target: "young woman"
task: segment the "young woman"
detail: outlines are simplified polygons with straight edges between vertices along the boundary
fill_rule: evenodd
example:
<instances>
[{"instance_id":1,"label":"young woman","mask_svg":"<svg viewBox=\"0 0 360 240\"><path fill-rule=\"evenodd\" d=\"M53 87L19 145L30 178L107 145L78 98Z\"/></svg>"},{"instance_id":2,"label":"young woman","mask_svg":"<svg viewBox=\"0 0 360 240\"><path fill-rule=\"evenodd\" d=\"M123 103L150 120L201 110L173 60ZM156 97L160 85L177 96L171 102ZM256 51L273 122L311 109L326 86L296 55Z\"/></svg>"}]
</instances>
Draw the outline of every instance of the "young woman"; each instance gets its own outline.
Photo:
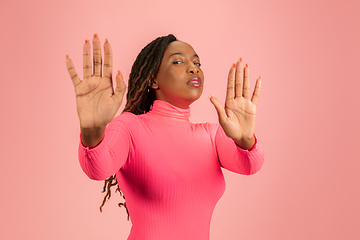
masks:
<instances>
[{"instance_id":1,"label":"young woman","mask_svg":"<svg viewBox=\"0 0 360 240\"><path fill-rule=\"evenodd\" d=\"M190 110L189 106L202 95L204 80L199 57L190 45L177 39L172 35L157 38L142 49L133 65L129 78L126 106L122 114L114 118L124 96L126 88L120 70L116 76L116 89L112 85L112 50L109 42L105 39L104 50L104 64L102 72L102 62L100 41L96 33L93 39L93 72L90 54L90 42L86 40L84 46L83 67L84 79L80 80L69 57L66 55L66 64L75 88L77 107L81 130L81 142L79 146L79 158L82 169L91 179L104 180L115 174L119 185L126 198L126 204L133 224L128 240L181 240L208 240L211 217L214 207L224 191L225 185L221 167L242 174L254 174L261 168L264 158L263 152L254 134L257 101L259 96L261 82L258 78L252 96L250 91L249 68L243 65L241 59L230 68L225 106L217 99L211 96L210 100L218 113L220 125L207 123L195 124L189 122Z\"/></svg>"}]
</instances>

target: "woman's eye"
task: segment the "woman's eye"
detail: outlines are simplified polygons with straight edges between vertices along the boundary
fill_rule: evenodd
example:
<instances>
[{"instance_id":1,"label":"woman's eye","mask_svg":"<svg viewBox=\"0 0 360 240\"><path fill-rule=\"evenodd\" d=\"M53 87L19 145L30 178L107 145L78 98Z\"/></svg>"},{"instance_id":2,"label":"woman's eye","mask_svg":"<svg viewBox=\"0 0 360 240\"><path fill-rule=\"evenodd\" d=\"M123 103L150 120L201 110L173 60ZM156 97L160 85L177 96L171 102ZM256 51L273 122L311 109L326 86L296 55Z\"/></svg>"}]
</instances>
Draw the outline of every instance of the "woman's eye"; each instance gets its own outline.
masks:
<instances>
[{"instance_id":1,"label":"woman's eye","mask_svg":"<svg viewBox=\"0 0 360 240\"><path fill-rule=\"evenodd\" d=\"M194 64L200 67L202 65L198 62L194 62Z\"/></svg>"},{"instance_id":2,"label":"woman's eye","mask_svg":"<svg viewBox=\"0 0 360 240\"><path fill-rule=\"evenodd\" d=\"M171 63L176 64L181 64L183 62L181 61L174 61Z\"/></svg>"}]
</instances>

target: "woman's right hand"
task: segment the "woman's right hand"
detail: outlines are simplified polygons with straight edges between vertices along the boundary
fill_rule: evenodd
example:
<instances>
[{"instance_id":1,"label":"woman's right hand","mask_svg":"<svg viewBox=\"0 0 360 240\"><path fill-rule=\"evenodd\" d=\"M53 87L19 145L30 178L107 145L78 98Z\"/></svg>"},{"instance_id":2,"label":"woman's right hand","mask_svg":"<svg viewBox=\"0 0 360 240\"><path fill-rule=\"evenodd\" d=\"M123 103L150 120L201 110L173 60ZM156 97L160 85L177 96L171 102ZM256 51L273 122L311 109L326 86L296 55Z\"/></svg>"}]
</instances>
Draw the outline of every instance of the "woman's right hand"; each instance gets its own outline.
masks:
<instances>
[{"instance_id":1,"label":"woman's right hand","mask_svg":"<svg viewBox=\"0 0 360 240\"><path fill-rule=\"evenodd\" d=\"M86 132L89 134L102 135L107 124L113 119L119 108L126 90L126 87L120 70L116 76L116 88L114 92L112 81L112 66L113 62L112 57L112 52L110 44L106 38L104 45L104 67L102 73L102 63L100 39L98 37L95 33L93 40L93 59L94 69L92 72L92 63L90 53L90 45L89 40L86 40L83 49L83 80L81 80L77 74L72 62L68 55L66 57L66 65L75 89L78 116L79 116L81 130L82 134ZM94 145L94 143L90 143L86 145ZM103 138L100 136L94 138ZM96 139L95 142L100 140Z\"/></svg>"}]
</instances>

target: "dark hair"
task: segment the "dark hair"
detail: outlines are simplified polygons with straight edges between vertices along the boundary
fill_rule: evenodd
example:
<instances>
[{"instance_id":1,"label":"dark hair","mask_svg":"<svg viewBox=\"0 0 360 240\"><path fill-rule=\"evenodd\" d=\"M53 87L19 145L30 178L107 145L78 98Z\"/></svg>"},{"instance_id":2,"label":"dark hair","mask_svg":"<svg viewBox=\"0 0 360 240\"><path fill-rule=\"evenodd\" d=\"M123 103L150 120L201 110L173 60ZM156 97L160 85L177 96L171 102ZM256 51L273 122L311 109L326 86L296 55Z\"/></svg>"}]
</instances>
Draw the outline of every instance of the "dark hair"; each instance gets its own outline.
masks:
<instances>
[{"instance_id":1,"label":"dark hair","mask_svg":"<svg viewBox=\"0 0 360 240\"><path fill-rule=\"evenodd\" d=\"M165 51L170 43L178 40L175 36L171 34L157 38L145 46L138 55L133 65L129 76L127 97L127 101L123 112L130 112L136 115L144 114L150 110L153 103L156 98L155 93L151 87L153 80L156 76L159 70ZM100 207L100 212L105 203L111 196L111 187L117 185L116 193L117 190L124 199L125 198L120 189L117 182L116 175L114 174L104 181L103 192L107 191L101 206ZM119 207L124 206L127 212L129 221L129 213L125 203L118 203Z\"/></svg>"},{"instance_id":2,"label":"dark hair","mask_svg":"<svg viewBox=\"0 0 360 240\"><path fill-rule=\"evenodd\" d=\"M137 115L145 113L149 111L155 99L155 94L150 87L159 70L164 53L170 43L177 40L175 36L171 34L167 36L159 37L150 43L142 49L134 63L129 77L127 98L127 102L125 107L124 112L131 112Z\"/></svg>"}]
</instances>

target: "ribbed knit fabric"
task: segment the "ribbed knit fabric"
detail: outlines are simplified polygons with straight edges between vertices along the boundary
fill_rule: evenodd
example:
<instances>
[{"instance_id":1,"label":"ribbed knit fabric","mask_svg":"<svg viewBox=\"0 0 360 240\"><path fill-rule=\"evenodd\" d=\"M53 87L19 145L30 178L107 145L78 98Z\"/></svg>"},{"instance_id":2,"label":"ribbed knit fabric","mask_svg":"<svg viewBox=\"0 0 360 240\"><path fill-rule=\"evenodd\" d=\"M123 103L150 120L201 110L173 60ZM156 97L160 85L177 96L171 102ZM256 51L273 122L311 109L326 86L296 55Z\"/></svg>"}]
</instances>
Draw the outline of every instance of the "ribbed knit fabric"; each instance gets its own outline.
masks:
<instances>
[{"instance_id":1,"label":"ribbed knit fabric","mask_svg":"<svg viewBox=\"0 0 360 240\"><path fill-rule=\"evenodd\" d=\"M217 202L224 192L225 184L221 167L242 174L253 174L261 168L264 158L263 152L257 140L251 151L241 149L229 138L225 134L220 125L207 123L195 124L189 122L190 109L182 109L175 107L164 101L156 100L148 114L136 115L126 112L117 117L107 126L104 138L99 145L91 149L84 147L80 142L79 149L79 158L82 169L91 179L103 180L116 173L119 185L125 196L132 224L131 232L127 240L208 240L212 213Z\"/></svg>"}]
</instances>

